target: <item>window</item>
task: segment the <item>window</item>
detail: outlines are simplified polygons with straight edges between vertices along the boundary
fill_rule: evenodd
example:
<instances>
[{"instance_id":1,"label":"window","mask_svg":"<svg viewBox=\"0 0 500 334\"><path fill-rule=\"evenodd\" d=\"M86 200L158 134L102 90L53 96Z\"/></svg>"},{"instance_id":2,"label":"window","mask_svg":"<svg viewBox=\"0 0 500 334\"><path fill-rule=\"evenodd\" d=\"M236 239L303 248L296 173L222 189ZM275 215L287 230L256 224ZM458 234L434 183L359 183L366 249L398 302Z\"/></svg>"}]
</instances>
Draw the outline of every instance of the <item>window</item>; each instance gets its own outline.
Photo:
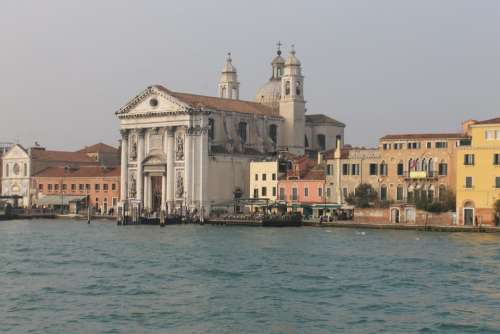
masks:
<instances>
[{"instance_id":1,"label":"window","mask_svg":"<svg viewBox=\"0 0 500 334\"><path fill-rule=\"evenodd\" d=\"M448 143L445 141L439 141L441 142L436 142L435 145L436 148L439 149L446 148L448 147Z\"/></svg>"},{"instance_id":2,"label":"window","mask_svg":"<svg viewBox=\"0 0 500 334\"><path fill-rule=\"evenodd\" d=\"M348 197L348 189L347 188L343 188L343 197L344 199Z\"/></svg>"},{"instance_id":3,"label":"window","mask_svg":"<svg viewBox=\"0 0 500 334\"><path fill-rule=\"evenodd\" d=\"M276 187L273 187L272 190L272 195L273 197L276 196Z\"/></svg>"},{"instance_id":4,"label":"window","mask_svg":"<svg viewBox=\"0 0 500 334\"><path fill-rule=\"evenodd\" d=\"M351 175L359 175L360 173L360 165L358 164L352 164L351 167Z\"/></svg>"},{"instance_id":5,"label":"window","mask_svg":"<svg viewBox=\"0 0 500 334\"><path fill-rule=\"evenodd\" d=\"M285 190L284 188L280 188L279 191L279 196L280 200L285 200Z\"/></svg>"},{"instance_id":6,"label":"window","mask_svg":"<svg viewBox=\"0 0 500 334\"><path fill-rule=\"evenodd\" d=\"M299 96L301 95L301 85L300 81L297 81L296 84L296 95Z\"/></svg>"},{"instance_id":7,"label":"window","mask_svg":"<svg viewBox=\"0 0 500 334\"><path fill-rule=\"evenodd\" d=\"M95 187L94 188L96 192L99 191L100 191L100 184L95 184Z\"/></svg>"},{"instance_id":8,"label":"window","mask_svg":"<svg viewBox=\"0 0 500 334\"><path fill-rule=\"evenodd\" d=\"M103 189L104 191L108 191L109 187L110 186L106 183L104 184L103 185Z\"/></svg>"},{"instance_id":9,"label":"window","mask_svg":"<svg viewBox=\"0 0 500 334\"><path fill-rule=\"evenodd\" d=\"M495 131L491 130L487 130L486 132L485 130L485 136L486 140L494 140L495 138Z\"/></svg>"},{"instance_id":10,"label":"window","mask_svg":"<svg viewBox=\"0 0 500 334\"><path fill-rule=\"evenodd\" d=\"M255 174L255 181L258 181L258 174Z\"/></svg>"},{"instance_id":11,"label":"window","mask_svg":"<svg viewBox=\"0 0 500 334\"><path fill-rule=\"evenodd\" d=\"M256 188L255 187L253 197L256 198L258 198L258 189Z\"/></svg>"},{"instance_id":12,"label":"window","mask_svg":"<svg viewBox=\"0 0 500 334\"><path fill-rule=\"evenodd\" d=\"M387 199L387 187L386 185L382 185L380 191L380 198L382 201L386 201Z\"/></svg>"},{"instance_id":13,"label":"window","mask_svg":"<svg viewBox=\"0 0 500 334\"><path fill-rule=\"evenodd\" d=\"M398 201L402 201L403 199L404 190L402 185L398 185L397 187L396 196L396 200Z\"/></svg>"},{"instance_id":14,"label":"window","mask_svg":"<svg viewBox=\"0 0 500 334\"><path fill-rule=\"evenodd\" d=\"M58 191L59 189L59 184L54 184L54 191Z\"/></svg>"},{"instance_id":15,"label":"window","mask_svg":"<svg viewBox=\"0 0 500 334\"><path fill-rule=\"evenodd\" d=\"M394 147L395 150L399 150L403 149L403 143L394 143L393 147Z\"/></svg>"},{"instance_id":16,"label":"window","mask_svg":"<svg viewBox=\"0 0 500 334\"><path fill-rule=\"evenodd\" d=\"M238 132L240 138L242 143L245 144L247 140L247 123L242 121L242 122L239 123Z\"/></svg>"},{"instance_id":17,"label":"window","mask_svg":"<svg viewBox=\"0 0 500 334\"><path fill-rule=\"evenodd\" d=\"M304 189L304 197L308 197L308 192L309 194L308 189L306 186Z\"/></svg>"},{"instance_id":18,"label":"window","mask_svg":"<svg viewBox=\"0 0 500 334\"><path fill-rule=\"evenodd\" d=\"M267 179L267 174L263 173L262 176L262 181L266 181Z\"/></svg>"},{"instance_id":19,"label":"window","mask_svg":"<svg viewBox=\"0 0 500 334\"><path fill-rule=\"evenodd\" d=\"M290 95L290 81L286 81L285 84L285 95Z\"/></svg>"},{"instance_id":20,"label":"window","mask_svg":"<svg viewBox=\"0 0 500 334\"><path fill-rule=\"evenodd\" d=\"M114 183L112 183L112 191L116 191L116 184Z\"/></svg>"},{"instance_id":21,"label":"window","mask_svg":"<svg viewBox=\"0 0 500 334\"><path fill-rule=\"evenodd\" d=\"M369 173L371 176L376 175L377 175L378 169L378 165L375 163L370 163L369 168Z\"/></svg>"},{"instance_id":22,"label":"window","mask_svg":"<svg viewBox=\"0 0 500 334\"><path fill-rule=\"evenodd\" d=\"M380 170L380 175L383 176L387 176L387 164L383 161L380 165L379 172Z\"/></svg>"},{"instance_id":23,"label":"window","mask_svg":"<svg viewBox=\"0 0 500 334\"><path fill-rule=\"evenodd\" d=\"M465 179L465 188L472 188L473 186L473 181L472 177L468 176Z\"/></svg>"},{"instance_id":24,"label":"window","mask_svg":"<svg viewBox=\"0 0 500 334\"><path fill-rule=\"evenodd\" d=\"M448 171L447 165L448 167L447 163L441 162L438 166L438 174L441 176L446 176L447 174L447 169Z\"/></svg>"},{"instance_id":25,"label":"window","mask_svg":"<svg viewBox=\"0 0 500 334\"><path fill-rule=\"evenodd\" d=\"M383 146L383 150L389 150L391 148L391 144L387 143L385 143L381 146Z\"/></svg>"},{"instance_id":26,"label":"window","mask_svg":"<svg viewBox=\"0 0 500 334\"><path fill-rule=\"evenodd\" d=\"M79 191L83 191L84 189L84 184L79 184Z\"/></svg>"},{"instance_id":27,"label":"window","mask_svg":"<svg viewBox=\"0 0 500 334\"><path fill-rule=\"evenodd\" d=\"M52 191L53 189L53 185L51 184L46 185L48 186L48 191Z\"/></svg>"},{"instance_id":28,"label":"window","mask_svg":"<svg viewBox=\"0 0 500 334\"><path fill-rule=\"evenodd\" d=\"M330 198L331 196L331 188L328 187L326 190L327 194L327 197Z\"/></svg>"},{"instance_id":29,"label":"window","mask_svg":"<svg viewBox=\"0 0 500 334\"><path fill-rule=\"evenodd\" d=\"M261 190L261 194L263 197L267 196L267 187L262 187Z\"/></svg>"},{"instance_id":30,"label":"window","mask_svg":"<svg viewBox=\"0 0 500 334\"><path fill-rule=\"evenodd\" d=\"M67 184L62 184L62 190L65 191L67 190Z\"/></svg>"},{"instance_id":31,"label":"window","mask_svg":"<svg viewBox=\"0 0 500 334\"><path fill-rule=\"evenodd\" d=\"M464 157L464 165L474 165L474 154L465 154Z\"/></svg>"},{"instance_id":32,"label":"window","mask_svg":"<svg viewBox=\"0 0 500 334\"><path fill-rule=\"evenodd\" d=\"M276 179L276 173L272 173L272 180L275 181Z\"/></svg>"},{"instance_id":33,"label":"window","mask_svg":"<svg viewBox=\"0 0 500 334\"><path fill-rule=\"evenodd\" d=\"M292 188L292 199L293 201L297 201L298 197L298 192L297 188Z\"/></svg>"},{"instance_id":34,"label":"window","mask_svg":"<svg viewBox=\"0 0 500 334\"><path fill-rule=\"evenodd\" d=\"M215 122L213 118L209 118L208 123L208 136L210 140L214 140L215 138Z\"/></svg>"},{"instance_id":35,"label":"window","mask_svg":"<svg viewBox=\"0 0 500 334\"><path fill-rule=\"evenodd\" d=\"M333 165L329 164L327 166L327 175L333 175Z\"/></svg>"},{"instance_id":36,"label":"window","mask_svg":"<svg viewBox=\"0 0 500 334\"><path fill-rule=\"evenodd\" d=\"M397 165L397 175L400 176L404 175L404 164L401 162L400 161Z\"/></svg>"},{"instance_id":37,"label":"window","mask_svg":"<svg viewBox=\"0 0 500 334\"><path fill-rule=\"evenodd\" d=\"M493 164L496 165L500 165L500 154L494 154L493 159Z\"/></svg>"},{"instance_id":38,"label":"window","mask_svg":"<svg viewBox=\"0 0 500 334\"><path fill-rule=\"evenodd\" d=\"M324 151L326 148L326 136L322 134L318 134L317 136L318 146L320 151Z\"/></svg>"},{"instance_id":39,"label":"window","mask_svg":"<svg viewBox=\"0 0 500 334\"><path fill-rule=\"evenodd\" d=\"M323 196L323 190L320 186L320 188L318 188L318 196L321 197Z\"/></svg>"},{"instance_id":40,"label":"window","mask_svg":"<svg viewBox=\"0 0 500 334\"><path fill-rule=\"evenodd\" d=\"M274 124L273 124L269 126L269 136L274 143L276 144L277 142L277 126Z\"/></svg>"},{"instance_id":41,"label":"window","mask_svg":"<svg viewBox=\"0 0 500 334\"><path fill-rule=\"evenodd\" d=\"M343 164L342 169L343 169L342 171L342 175L349 175L349 164Z\"/></svg>"},{"instance_id":42,"label":"window","mask_svg":"<svg viewBox=\"0 0 500 334\"><path fill-rule=\"evenodd\" d=\"M76 184L71 184L71 191L74 192L76 191Z\"/></svg>"},{"instance_id":43,"label":"window","mask_svg":"<svg viewBox=\"0 0 500 334\"><path fill-rule=\"evenodd\" d=\"M85 184L85 188L86 190L90 190L90 184Z\"/></svg>"},{"instance_id":44,"label":"window","mask_svg":"<svg viewBox=\"0 0 500 334\"><path fill-rule=\"evenodd\" d=\"M432 142L427 142L427 149L431 149L432 147Z\"/></svg>"},{"instance_id":45,"label":"window","mask_svg":"<svg viewBox=\"0 0 500 334\"><path fill-rule=\"evenodd\" d=\"M496 176L498 177L495 177L495 186L496 188L500 188L500 177Z\"/></svg>"},{"instance_id":46,"label":"window","mask_svg":"<svg viewBox=\"0 0 500 334\"><path fill-rule=\"evenodd\" d=\"M39 184L39 188L38 186L39 191L43 191L44 187L43 188L43 184Z\"/></svg>"}]
</instances>

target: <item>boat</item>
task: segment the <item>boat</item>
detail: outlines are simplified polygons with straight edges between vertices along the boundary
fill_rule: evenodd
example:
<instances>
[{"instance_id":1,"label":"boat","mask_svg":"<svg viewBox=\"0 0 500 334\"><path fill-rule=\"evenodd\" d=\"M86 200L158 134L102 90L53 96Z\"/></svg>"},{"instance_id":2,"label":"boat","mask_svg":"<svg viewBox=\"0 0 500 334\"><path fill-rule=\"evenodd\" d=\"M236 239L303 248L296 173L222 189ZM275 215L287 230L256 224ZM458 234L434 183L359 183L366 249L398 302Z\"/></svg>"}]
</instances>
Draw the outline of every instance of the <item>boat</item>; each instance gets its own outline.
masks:
<instances>
[{"instance_id":1,"label":"boat","mask_svg":"<svg viewBox=\"0 0 500 334\"><path fill-rule=\"evenodd\" d=\"M284 215L281 215L267 216L262 219L262 226L267 227L298 227L302 226L302 216L299 214L288 214Z\"/></svg>"}]
</instances>

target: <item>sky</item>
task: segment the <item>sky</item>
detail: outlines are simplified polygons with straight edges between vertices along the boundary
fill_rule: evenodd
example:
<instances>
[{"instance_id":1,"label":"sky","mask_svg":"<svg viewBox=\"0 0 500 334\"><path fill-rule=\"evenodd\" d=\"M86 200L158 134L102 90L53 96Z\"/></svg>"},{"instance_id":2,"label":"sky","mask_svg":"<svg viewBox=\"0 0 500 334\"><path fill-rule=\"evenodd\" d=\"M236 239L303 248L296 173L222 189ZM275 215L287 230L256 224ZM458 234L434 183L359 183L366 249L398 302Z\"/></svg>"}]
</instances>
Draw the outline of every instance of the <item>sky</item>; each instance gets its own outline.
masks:
<instances>
[{"instance_id":1,"label":"sky","mask_svg":"<svg viewBox=\"0 0 500 334\"><path fill-rule=\"evenodd\" d=\"M345 135L346 143L359 146L376 146L378 138L386 134L416 132L458 132L462 121L472 118L480 120L500 116L500 0L371 0L283 1L261 0L244 1L208 0L159 1L71 0L51 1L1 0L0 20L0 142L18 142L28 147L36 141L47 148L72 150L99 142L118 145L119 125L114 113L131 98L151 84L161 84L172 90L207 95L216 95L219 76L227 52L231 52L240 80L240 98L250 100L271 75L270 63L275 55L277 42L282 41L285 55L294 43L305 74L304 90L309 114L324 113L346 124Z\"/></svg>"}]
</instances>

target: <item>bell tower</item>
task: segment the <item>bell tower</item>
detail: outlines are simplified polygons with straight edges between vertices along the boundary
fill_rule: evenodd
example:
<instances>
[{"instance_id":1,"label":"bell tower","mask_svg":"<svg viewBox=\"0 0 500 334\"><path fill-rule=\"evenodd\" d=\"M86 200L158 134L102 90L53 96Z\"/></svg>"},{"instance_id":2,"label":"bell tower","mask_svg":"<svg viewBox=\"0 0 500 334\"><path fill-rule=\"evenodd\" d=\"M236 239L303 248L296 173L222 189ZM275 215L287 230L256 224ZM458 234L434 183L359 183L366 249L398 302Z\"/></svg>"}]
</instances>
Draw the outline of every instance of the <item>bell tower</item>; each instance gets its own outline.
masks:
<instances>
[{"instance_id":1,"label":"bell tower","mask_svg":"<svg viewBox=\"0 0 500 334\"><path fill-rule=\"evenodd\" d=\"M285 119L284 124L284 128L282 132L283 136L284 149L288 149L289 152L298 155L303 155L305 152L305 105L303 83L304 79L301 72L301 63L297 58L293 44L291 51L284 65L284 72L281 81L281 97L279 105L279 113Z\"/></svg>"},{"instance_id":2,"label":"bell tower","mask_svg":"<svg viewBox=\"0 0 500 334\"><path fill-rule=\"evenodd\" d=\"M234 99L239 100L239 83L237 77L237 69L233 66L232 62L231 53L227 54L226 62L223 68L220 78L218 86L219 94L218 94L220 98Z\"/></svg>"}]
</instances>

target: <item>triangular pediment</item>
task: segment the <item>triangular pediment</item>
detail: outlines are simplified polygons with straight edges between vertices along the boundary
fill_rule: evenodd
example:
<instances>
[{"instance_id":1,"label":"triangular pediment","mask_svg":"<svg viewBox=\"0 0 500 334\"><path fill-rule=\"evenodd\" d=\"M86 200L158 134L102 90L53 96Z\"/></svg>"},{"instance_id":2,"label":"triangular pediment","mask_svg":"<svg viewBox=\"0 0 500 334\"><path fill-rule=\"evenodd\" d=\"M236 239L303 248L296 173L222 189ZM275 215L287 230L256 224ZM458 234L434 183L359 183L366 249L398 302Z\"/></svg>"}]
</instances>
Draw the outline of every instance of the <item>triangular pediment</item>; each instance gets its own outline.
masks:
<instances>
[{"instance_id":1,"label":"triangular pediment","mask_svg":"<svg viewBox=\"0 0 500 334\"><path fill-rule=\"evenodd\" d=\"M189 105L181 101L177 98L171 95L168 90L162 87L161 89L157 86L150 86L132 99L115 113L120 117L122 115L138 115L170 113L182 112L187 111L190 107Z\"/></svg>"},{"instance_id":2,"label":"triangular pediment","mask_svg":"<svg viewBox=\"0 0 500 334\"><path fill-rule=\"evenodd\" d=\"M3 155L2 159L6 160L11 159L26 159L30 158L26 150L21 146L17 144L13 146Z\"/></svg>"}]
</instances>

